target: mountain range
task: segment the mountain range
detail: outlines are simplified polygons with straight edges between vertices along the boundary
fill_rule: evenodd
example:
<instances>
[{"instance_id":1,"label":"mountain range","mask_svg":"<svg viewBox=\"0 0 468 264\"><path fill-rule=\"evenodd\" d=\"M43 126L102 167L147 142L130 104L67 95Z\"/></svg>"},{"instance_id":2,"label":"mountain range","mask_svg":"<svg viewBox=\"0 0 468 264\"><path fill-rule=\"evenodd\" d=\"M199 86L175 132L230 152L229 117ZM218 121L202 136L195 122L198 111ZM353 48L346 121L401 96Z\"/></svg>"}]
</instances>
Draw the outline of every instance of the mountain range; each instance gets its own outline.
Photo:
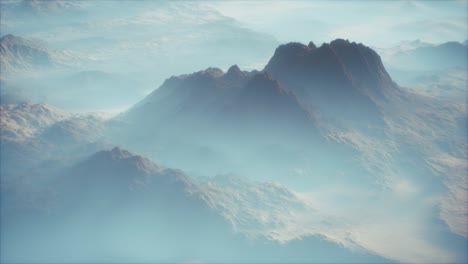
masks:
<instances>
[{"instance_id":1,"label":"mountain range","mask_svg":"<svg viewBox=\"0 0 468 264\"><path fill-rule=\"evenodd\" d=\"M365 45L338 39L317 48L312 42L307 46L297 43L281 45L262 71L242 71L235 64L225 72L216 68L209 68L203 71L169 78L157 89L140 102L109 122L109 133L111 140L170 165L204 174L222 173L232 171L242 174L262 175L266 172L275 179L284 178L305 162L315 168L317 173L331 177L344 167L358 174L363 174L362 167L355 162L356 149L329 139L331 131L336 129L351 128L366 134L384 136L382 132L388 119L384 112L391 111L386 105L399 101L406 95L389 76L377 54ZM326 161L339 158L342 163L338 166ZM282 163L278 167L270 165ZM208 167L201 164L211 163Z\"/></svg>"},{"instance_id":2,"label":"mountain range","mask_svg":"<svg viewBox=\"0 0 468 264\"><path fill-rule=\"evenodd\" d=\"M467 64L466 58L468 49L466 43L462 43L453 41L440 44L434 44L418 41L407 42L390 49L379 49L380 54L384 57L387 68L391 74L400 85L412 87L418 86L418 90L430 89L435 91L440 90L447 91L447 94L451 96L459 96L459 91L454 95L453 92L459 90L465 85ZM436 96L448 96L441 93Z\"/></svg>"},{"instance_id":3,"label":"mountain range","mask_svg":"<svg viewBox=\"0 0 468 264\"><path fill-rule=\"evenodd\" d=\"M396 84L387 72L379 55L363 44L338 39L321 45L290 43L279 46L262 71L244 71L234 64L226 72L216 67L189 74L173 76L135 105L113 118L105 119L92 115L73 115L41 103L1 104L2 162L2 192L2 222L8 231L2 234L2 251L9 253L1 260L38 261L61 261L78 249L77 261L102 261L129 260L165 262L190 261L286 262L379 262L436 259L450 261L467 260L458 250L466 240L464 203L463 193L466 151L463 147L467 122L466 105L417 93ZM442 237L453 242L454 249L443 249L452 254L448 257L435 251L427 251L427 256L414 256L434 238L425 238L415 247L402 246L395 238L425 236L410 228L392 231L391 246L372 243L382 230L395 226L384 220L388 215L379 215L381 206L388 206L389 214L401 213L398 208L418 208L431 218L443 220ZM308 198L323 189L332 191L337 188L353 199L341 200L336 205L354 205L357 210L341 211L318 206L328 201L326 195L315 201ZM108 77L104 72L83 72L76 78L85 82L88 75L93 80ZM362 233L355 227L363 218L371 231ZM422 220L405 211L409 224L420 224ZM427 202L427 194L439 196L437 206ZM35 249L27 254L21 254L24 246ZM374 226L378 219L390 226ZM404 252L404 257L395 257L395 250ZM18 243L4 244L10 239L17 239ZM31 221L41 224L40 231ZM40 243L46 236L48 243Z\"/></svg>"}]
</instances>

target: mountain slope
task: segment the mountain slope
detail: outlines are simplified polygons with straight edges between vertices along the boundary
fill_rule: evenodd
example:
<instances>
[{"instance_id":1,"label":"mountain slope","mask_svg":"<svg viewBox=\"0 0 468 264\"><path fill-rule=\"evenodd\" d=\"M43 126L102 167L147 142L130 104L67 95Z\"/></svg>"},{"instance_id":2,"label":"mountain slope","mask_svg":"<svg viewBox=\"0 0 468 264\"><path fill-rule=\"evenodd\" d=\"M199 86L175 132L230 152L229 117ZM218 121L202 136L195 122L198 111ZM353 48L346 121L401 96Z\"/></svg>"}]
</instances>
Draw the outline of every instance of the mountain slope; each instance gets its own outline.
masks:
<instances>
[{"instance_id":1,"label":"mountain slope","mask_svg":"<svg viewBox=\"0 0 468 264\"><path fill-rule=\"evenodd\" d=\"M71 116L67 113L45 104L34 104L25 102L20 104L4 104L0 105L0 114L2 118L2 122L0 123L1 137L2 141L15 141L13 142L23 141L33 136L46 127L54 123L67 118Z\"/></svg>"},{"instance_id":2,"label":"mountain slope","mask_svg":"<svg viewBox=\"0 0 468 264\"><path fill-rule=\"evenodd\" d=\"M284 89L280 83L274 80L266 73L240 71L237 66L233 66L225 73L218 69L212 68L193 74L170 78L160 87L142 101L114 120L110 134L114 135L113 139L123 145L156 158L171 166L181 167L186 170L209 169L209 174L223 172L227 168L247 170L246 159L242 159L242 155L252 156L247 160L262 160L281 159L295 162L294 153L310 151L313 142L318 150L324 141L315 125L314 117L309 111L305 110L294 95ZM282 149L287 149L292 155L281 158ZM182 157L179 153L186 153Z\"/></svg>"},{"instance_id":3,"label":"mountain slope","mask_svg":"<svg viewBox=\"0 0 468 264\"><path fill-rule=\"evenodd\" d=\"M249 232L257 228L256 224L265 221L262 212L269 211L277 216L282 216L281 206L285 206L292 210L302 210L306 206L295 194L279 184L269 183L258 185L231 177L223 177L197 185L181 171L162 167L145 158L117 147L111 150L100 151L62 172L47 185L25 192L24 179L15 184L2 182L2 226L7 227L2 234L2 242L12 238L21 243L2 243L2 261L14 259L23 261L40 260L46 262L57 261L65 257L75 261L88 261L92 260L109 261L128 259L156 262L204 261L217 262L228 259L240 262L288 260L299 262L332 262L350 260L375 263L387 261L354 244L352 250L322 235L312 234L279 242L277 238L263 235L263 229L253 236ZM235 195L243 202L235 207L231 207ZM22 237L23 232L34 236ZM30 204L30 198L36 202ZM33 177L28 180L38 180ZM259 200L251 201L255 197Z\"/></svg>"},{"instance_id":4,"label":"mountain slope","mask_svg":"<svg viewBox=\"0 0 468 264\"><path fill-rule=\"evenodd\" d=\"M2 239L21 237L22 228L35 236L21 244L31 246L32 250L25 254L16 255L17 249L14 245L6 246L2 242L3 259L10 259L56 261L66 256L78 261L103 260L112 261L132 256L144 261L185 261L187 256L197 256L197 251L209 249L215 241L222 243L230 234L229 226L196 197L197 188L181 171L163 168L140 156L134 155L117 147L108 151L98 152L81 162L59 173L45 185L35 185L40 190L35 193L49 194L42 204L38 203L35 210L27 206L28 198L21 191L22 185L10 185L10 192L2 193L2 223L9 230L2 235ZM40 230L27 216L33 214L34 223L42 222ZM199 241L200 237L213 237L207 243ZM123 235L132 245L120 240ZM81 252L78 257L71 252ZM37 176L28 180L38 181ZM117 248L122 251L109 253ZM100 248L98 253L91 248ZM91 242L88 237L93 237Z\"/></svg>"},{"instance_id":5,"label":"mountain slope","mask_svg":"<svg viewBox=\"0 0 468 264\"><path fill-rule=\"evenodd\" d=\"M273 80L269 74L253 72L242 72L234 65L225 73L218 69L214 68L188 75L173 77L165 81L163 85L126 113L122 115L121 119L130 122L139 122L138 118L148 118L149 114L153 122L161 120L173 123L195 122L200 126L218 122L222 125L232 122L242 123L250 119L262 120L271 125L278 122L284 122L283 118L277 118L273 123L272 117L279 115L289 115L285 110L294 112L298 118L302 118L301 123L295 121L292 125L304 126L309 124L311 129L313 128L313 120L308 112L303 109L295 96L285 91L277 81ZM240 119L235 121L229 118L236 118Z\"/></svg>"},{"instance_id":6,"label":"mountain slope","mask_svg":"<svg viewBox=\"0 0 468 264\"><path fill-rule=\"evenodd\" d=\"M46 104L35 104L27 102L17 104L0 104L0 114L1 118L0 127L0 140L2 165L1 168L2 174L17 173L39 165L48 160L53 160L58 164L65 160L72 161L79 156L86 155L105 145L102 141L104 126L103 120L97 116L89 115L84 115L78 116L58 109Z\"/></svg>"}]
</instances>

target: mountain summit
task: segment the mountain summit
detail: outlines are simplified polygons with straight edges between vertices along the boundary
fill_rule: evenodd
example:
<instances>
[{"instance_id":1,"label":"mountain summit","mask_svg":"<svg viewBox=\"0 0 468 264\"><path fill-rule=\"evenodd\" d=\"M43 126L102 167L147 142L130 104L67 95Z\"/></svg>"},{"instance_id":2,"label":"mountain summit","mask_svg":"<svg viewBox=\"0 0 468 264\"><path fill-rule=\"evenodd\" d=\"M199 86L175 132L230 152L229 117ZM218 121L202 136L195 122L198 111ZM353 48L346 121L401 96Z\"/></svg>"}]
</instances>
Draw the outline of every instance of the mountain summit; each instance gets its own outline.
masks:
<instances>
[{"instance_id":1,"label":"mountain summit","mask_svg":"<svg viewBox=\"0 0 468 264\"><path fill-rule=\"evenodd\" d=\"M299 43L291 43L279 46L263 71L271 73L274 78L283 84L286 90L292 91L305 106L314 109L318 108L324 116L342 117L349 120L377 120L379 115L378 101L383 100L391 90L397 87L386 71L378 54L369 47L342 39L337 39L329 43L325 43L318 47L312 42L306 45Z\"/></svg>"},{"instance_id":2,"label":"mountain summit","mask_svg":"<svg viewBox=\"0 0 468 264\"><path fill-rule=\"evenodd\" d=\"M371 91L371 86L378 86L393 82L384 67L379 55L369 47L342 39L337 39L329 43L325 43L318 47L311 41L308 46L300 43L291 43L279 46L270 60L264 69L264 71L270 72L274 78L287 83L294 77L300 77L308 79L315 82L319 82L324 85L331 84L356 85ZM297 75L301 76L291 76L291 74Z\"/></svg>"}]
</instances>

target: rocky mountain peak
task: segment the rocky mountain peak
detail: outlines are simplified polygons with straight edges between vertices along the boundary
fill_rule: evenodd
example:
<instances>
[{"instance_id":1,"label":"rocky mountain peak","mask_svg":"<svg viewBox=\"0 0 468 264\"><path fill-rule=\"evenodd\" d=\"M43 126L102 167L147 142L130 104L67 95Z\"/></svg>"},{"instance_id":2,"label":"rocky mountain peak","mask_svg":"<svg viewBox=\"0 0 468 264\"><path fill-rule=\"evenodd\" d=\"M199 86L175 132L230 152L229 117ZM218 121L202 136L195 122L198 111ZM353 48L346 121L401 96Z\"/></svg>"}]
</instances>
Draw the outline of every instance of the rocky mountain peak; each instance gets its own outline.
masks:
<instances>
[{"instance_id":1,"label":"rocky mountain peak","mask_svg":"<svg viewBox=\"0 0 468 264\"><path fill-rule=\"evenodd\" d=\"M310 41L308 45L309 50L310 49L314 49L317 48L313 41Z\"/></svg>"},{"instance_id":2,"label":"rocky mountain peak","mask_svg":"<svg viewBox=\"0 0 468 264\"><path fill-rule=\"evenodd\" d=\"M386 71L378 54L370 48L362 44L343 39L336 39L329 43L324 43L318 49L312 41L308 46L298 43L291 43L283 45L277 48L274 55L270 60L264 70L271 73L275 79L286 83L293 82L299 78L303 80L311 81L323 87L332 85L345 87L350 86L363 90L368 91L372 89L376 90L385 86L387 87L392 85L392 80ZM373 91L376 95L379 91Z\"/></svg>"},{"instance_id":3,"label":"rocky mountain peak","mask_svg":"<svg viewBox=\"0 0 468 264\"><path fill-rule=\"evenodd\" d=\"M245 77L245 75L240 69L237 65L232 65L228 70L224 76L224 80L225 79L229 81L237 81Z\"/></svg>"}]
</instances>

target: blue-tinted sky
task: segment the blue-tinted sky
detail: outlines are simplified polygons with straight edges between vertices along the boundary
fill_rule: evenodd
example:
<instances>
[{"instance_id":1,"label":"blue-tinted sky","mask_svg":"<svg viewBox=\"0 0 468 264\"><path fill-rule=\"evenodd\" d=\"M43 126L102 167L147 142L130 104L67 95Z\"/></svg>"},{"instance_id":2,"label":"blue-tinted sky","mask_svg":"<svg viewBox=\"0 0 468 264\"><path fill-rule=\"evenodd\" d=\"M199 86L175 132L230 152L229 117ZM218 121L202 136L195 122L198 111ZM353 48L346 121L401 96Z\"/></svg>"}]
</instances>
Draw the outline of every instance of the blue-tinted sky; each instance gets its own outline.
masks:
<instances>
[{"instance_id":1,"label":"blue-tinted sky","mask_svg":"<svg viewBox=\"0 0 468 264\"><path fill-rule=\"evenodd\" d=\"M249 28L273 35L281 42L294 41L307 42L311 40L318 43L327 42L336 38L347 38L373 46L386 47L397 44L402 41L419 39L428 42L438 43L450 40L463 41L467 40L467 1L460 1L270 1L218 1L210 4L225 15L236 19Z\"/></svg>"}]
</instances>

